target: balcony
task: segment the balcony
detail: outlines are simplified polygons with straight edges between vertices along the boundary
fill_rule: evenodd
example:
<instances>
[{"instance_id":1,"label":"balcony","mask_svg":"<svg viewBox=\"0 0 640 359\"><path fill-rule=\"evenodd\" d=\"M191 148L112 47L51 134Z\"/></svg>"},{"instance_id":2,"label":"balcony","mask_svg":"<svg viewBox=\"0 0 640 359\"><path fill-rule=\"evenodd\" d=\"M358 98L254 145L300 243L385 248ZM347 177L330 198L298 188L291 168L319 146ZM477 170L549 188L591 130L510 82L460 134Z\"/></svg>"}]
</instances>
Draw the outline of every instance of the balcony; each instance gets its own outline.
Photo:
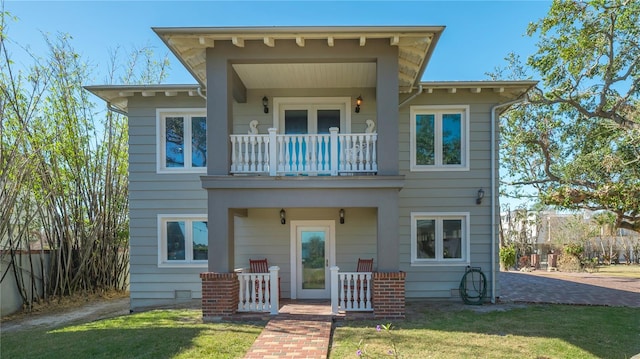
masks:
<instances>
[{"instance_id":1,"label":"balcony","mask_svg":"<svg viewBox=\"0 0 640 359\"><path fill-rule=\"evenodd\" d=\"M270 128L268 134L229 135L232 147L230 172L235 175L257 175L280 176L295 175L316 176L320 175L331 176L361 174L377 174L377 133L339 134L336 127L330 129L330 134L277 134L276 128Z\"/></svg>"}]
</instances>

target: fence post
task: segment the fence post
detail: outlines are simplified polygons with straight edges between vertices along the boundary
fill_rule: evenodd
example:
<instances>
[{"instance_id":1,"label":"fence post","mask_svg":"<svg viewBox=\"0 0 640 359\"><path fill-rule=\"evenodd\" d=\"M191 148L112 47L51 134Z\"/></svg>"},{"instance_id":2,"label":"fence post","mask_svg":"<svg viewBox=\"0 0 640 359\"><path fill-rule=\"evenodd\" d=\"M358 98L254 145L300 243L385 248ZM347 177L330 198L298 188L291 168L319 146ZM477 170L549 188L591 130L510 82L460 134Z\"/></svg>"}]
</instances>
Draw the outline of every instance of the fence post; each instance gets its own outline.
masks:
<instances>
[{"instance_id":1,"label":"fence post","mask_svg":"<svg viewBox=\"0 0 640 359\"><path fill-rule=\"evenodd\" d=\"M331 274L331 300L332 314L337 316L339 308L339 289L338 276L339 266L333 266L330 268Z\"/></svg>"},{"instance_id":2,"label":"fence post","mask_svg":"<svg viewBox=\"0 0 640 359\"><path fill-rule=\"evenodd\" d=\"M330 152L331 150L330 159L330 174L335 177L338 173L338 139L337 135L340 128L334 127L329 128L330 134Z\"/></svg>"},{"instance_id":3,"label":"fence post","mask_svg":"<svg viewBox=\"0 0 640 359\"><path fill-rule=\"evenodd\" d=\"M270 282L269 286L270 298L270 315L277 315L279 311L279 288L278 273L280 268L277 266L272 266L269 268L270 274Z\"/></svg>"},{"instance_id":4,"label":"fence post","mask_svg":"<svg viewBox=\"0 0 640 359\"><path fill-rule=\"evenodd\" d=\"M268 159L269 168L269 176L275 176L277 172L277 159L278 157L276 153L277 149L276 135L277 129L275 128L268 128L269 136L269 147L268 154L269 160Z\"/></svg>"}]
</instances>

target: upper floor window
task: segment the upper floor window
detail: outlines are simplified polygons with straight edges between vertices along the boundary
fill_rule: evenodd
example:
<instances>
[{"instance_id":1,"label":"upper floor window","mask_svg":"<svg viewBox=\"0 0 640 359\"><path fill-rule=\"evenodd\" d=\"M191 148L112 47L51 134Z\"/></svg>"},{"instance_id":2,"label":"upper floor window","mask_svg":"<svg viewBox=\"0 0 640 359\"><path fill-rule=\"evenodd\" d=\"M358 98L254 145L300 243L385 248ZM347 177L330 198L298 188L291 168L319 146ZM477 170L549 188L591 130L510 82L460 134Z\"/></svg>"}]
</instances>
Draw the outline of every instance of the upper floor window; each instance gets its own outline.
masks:
<instances>
[{"instance_id":1,"label":"upper floor window","mask_svg":"<svg viewBox=\"0 0 640 359\"><path fill-rule=\"evenodd\" d=\"M469 170L468 151L469 106L412 106L410 130L411 134L411 171L442 170Z\"/></svg>"},{"instance_id":2,"label":"upper floor window","mask_svg":"<svg viewBox=\"0 0 640 359\"><path fill-rule=\"evenodd\" d=\"M207 145L206 132L206 116L204 109L168 109L166 110L158 110L158 122L157 126L158 130L158 172L206 172Z\"/></svg>"},{"instance_id":3,"label":"upper floor window","mask_svg":"<svg viewBox=\"0 0 640 359\"><path fill-rule=\"evenodd\" d=\"M412 257L411 259L412 265L443 265L452 264L467 265L469 262L469 213L427 213L419 212L411 214L412 228L411 226L412 242Z\"/></svg>"},{"instance_id":4,"label":"upper floor window","mask_svg":"<svg viewBox=\"0 0 640 359\"><path fill-rule=\"evenodd\" d=\"M177 265L206 266L208 258L208 225L206 215L158 215L159 239L159 266L173 266Z\"/></svg>"}]
</instances>

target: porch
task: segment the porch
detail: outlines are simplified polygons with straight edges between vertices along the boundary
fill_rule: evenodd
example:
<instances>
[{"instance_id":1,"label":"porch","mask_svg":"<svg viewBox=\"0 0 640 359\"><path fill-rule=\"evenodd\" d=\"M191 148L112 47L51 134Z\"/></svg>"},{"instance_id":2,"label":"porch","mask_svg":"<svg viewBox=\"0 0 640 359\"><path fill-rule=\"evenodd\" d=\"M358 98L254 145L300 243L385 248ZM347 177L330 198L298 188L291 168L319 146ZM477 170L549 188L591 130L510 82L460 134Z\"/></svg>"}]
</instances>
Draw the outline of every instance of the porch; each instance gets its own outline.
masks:
<instances>
[{"instance_id":1,"label":"porch","mask_svg":"<svg viewBox=\"0 0 640 359\"><path fill-rule=\"evenodd\" d=\"M339 272L339 267L333 265L330 269L331 275L330 287L331 297L330 302L332 315L338 315L339 312L352 311L373 312L372 299L372 272ZM278 314L280 306L279 266L271 266L268 273L236 272L239 284L238 307L238 312L268 312L273 315Z\"/></svg>"},{"instance_id":2,"label":"porch","mask_svg":"<svg viewBox=\"0 0 640 359\"><path fill-rule=\"evenodd\" d=\"M235 174L250 174L276 176L285 175L328 175L333 176L349 174L374 174L378 172L377 157L377 133L338 134L338 127L331 127L328 134L278 134L276 128L270 128L267 134L230 135L231 149L231 164L230 173Z\"/></svg>"},{"instance_id":3,"label":"porch","mask_svg":"<svg viewBox=\"0 0 640 359\"><path fill-rule=\"evenodd\" d=\"M247 319L264 319L266 315L292 314L289 309L281 311L285 304L294 303L305 303L309 302L286 299L281 301L278 295L270 295L270 293L278 293L278 266L272 266L269 273L201 273L202 285L202 302L203 320L210 321ZM310 300L315 303L314 309L305 312L304 307L298 307L298 314L317 314L319 303L325 303L321 315L330 315L335 318L404 318L405 306L405 273L353 272L339 272L339 268L335 266L330 269L335 281L331 284L331 300Z\"/></svg>"}]
</instances>

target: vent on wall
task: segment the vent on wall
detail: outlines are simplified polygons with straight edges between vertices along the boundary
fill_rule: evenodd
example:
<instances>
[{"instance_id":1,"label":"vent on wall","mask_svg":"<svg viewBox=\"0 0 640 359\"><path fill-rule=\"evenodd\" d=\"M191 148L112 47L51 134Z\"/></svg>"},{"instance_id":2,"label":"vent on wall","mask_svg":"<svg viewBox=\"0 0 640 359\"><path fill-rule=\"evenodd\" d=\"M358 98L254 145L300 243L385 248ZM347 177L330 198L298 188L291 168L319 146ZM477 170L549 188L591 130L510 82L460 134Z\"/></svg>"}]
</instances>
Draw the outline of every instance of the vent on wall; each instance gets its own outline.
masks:
<instances>
[{"instance_id":1,"label":"vent on wall","mask_svg":"<svg viewBox=\"0 0 640 359\"><path fill-rule=\"evenodd\" d=\"M184 300L191 300L192 298L192 291L190 290L175 290L175 298L177 301Z\"/></svg>"}]
</instances>

